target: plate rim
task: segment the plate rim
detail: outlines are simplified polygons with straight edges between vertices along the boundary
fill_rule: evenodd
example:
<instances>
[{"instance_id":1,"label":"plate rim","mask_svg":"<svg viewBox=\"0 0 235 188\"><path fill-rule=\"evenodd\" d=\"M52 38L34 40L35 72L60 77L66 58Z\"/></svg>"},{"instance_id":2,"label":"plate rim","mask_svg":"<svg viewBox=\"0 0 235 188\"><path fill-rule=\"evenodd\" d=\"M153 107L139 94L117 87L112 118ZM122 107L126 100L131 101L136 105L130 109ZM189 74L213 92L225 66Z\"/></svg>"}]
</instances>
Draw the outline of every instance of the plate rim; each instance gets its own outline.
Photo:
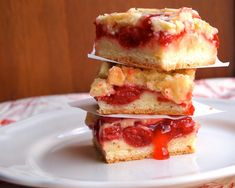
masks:
<instances>
[{"instance_id":1,"label":"plate rim","mask_svg":"<svg viewBox=\"0 0 235 188\"><path fill-rule=\"evenodd\" d=\"M188 175L184 175L177 177L166 178L153 180L154 179L148 180L141 180L137 181L133 180L117 181L98 181L92 180L94 181L80 180L72 180L64 178L58 178L54 179L50 177L46 179L42 177L15 176L11 172L7 173L3 171L9 169L0 167L0 179L4 181L21 185L31 186L50 187L75 187L79 186L86 187L92 187L96 188L105 186L112 187L120 187L118 186L127 187L142 187L146 186L163 187L167 187L184 185L189 184L198 184L209 181L226 177L229 177L235 175L235 165L231 166L227 167L216 170L208 171L203 173Z\"/></svg>"},{"instance_id":2,"label":"plate rim","mask_svg":"<svg viewBox=\"0 0 235 188\"><path fill-rule=\"evenodd\" d=\"M77 186L88 187L100 187L105 186L120 187L118 186L127 187L139 187L148 186L163 187L178 186L186 184L196 184L202 182L228 177L235 175L235 165L225 167L214 170L210 170L206 172L200 172L196 174L192 174L184 175L176 177L171 177L159 179L153 179L143 180L135 181L137 180L113 181L103 181L91 180L93 181L85 180L73 180L66 178L61 178L59 177L55 179L52 177L47 178L38 176L34 177L24 175L22 176L19 172L18 175L8 171L9 168L0 166L0 180L8 182L17 184L30 186L53 187L73 187ZM54 110L49 112L43 113L29 117L29 118L16 122L9 126L5 126L0 128L0 136L10 129L14 129L19 126L31 126L36 123L30 124L31 120L40 119L44 121L47 119L51 119L60 115L61 114L66 115L66 114L82 112L85 112L79 109L66 108L64 109ZM227 101L215 100L210 99L208 102L217 102L221 103ZM200 98L196 98L196 100L200 100ZM229 102L235 102L234 100Z\"/></svg>"}]
</instances>

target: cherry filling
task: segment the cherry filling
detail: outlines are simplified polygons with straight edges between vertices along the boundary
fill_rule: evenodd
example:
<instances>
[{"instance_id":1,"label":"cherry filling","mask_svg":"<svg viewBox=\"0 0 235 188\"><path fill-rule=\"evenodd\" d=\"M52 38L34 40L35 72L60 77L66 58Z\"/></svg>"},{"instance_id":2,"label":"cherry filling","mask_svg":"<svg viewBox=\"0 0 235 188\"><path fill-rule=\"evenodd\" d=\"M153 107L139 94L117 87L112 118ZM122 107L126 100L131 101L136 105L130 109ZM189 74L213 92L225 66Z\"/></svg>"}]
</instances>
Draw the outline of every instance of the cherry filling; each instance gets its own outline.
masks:
<instances>
[{"instance_id":1,"label":"cherry filling","mask_svg":"<svg viewBox=\"0 0 235 188\"><path fill-rule=\"evenodd\" d=\"M165 32L160 31L160 32L157 33L157 38L159 42L159 44L161 44L163 46L167 46L173 41L178 39L184 35L185 33L185 31L180 32L179 34L173 35L169 34Z\"/></svg>"},{"instance_id":2,"label":"cherry filling","mask_svg":"<svg viewBox=\"0 0 235 188\"><path fill-rule=\"evenodd\" d=\"M113 140L118 139L121 137L122 133L121 127L120 124L114 124L114 125L104 128L103 129L100 136L101 141L109 141Z\"/></svg>"},{"instance_id":3,"label":"cherry filling","mask_svg":"<svg viewBox=\"0 0 235 188\"><path fill-rule=\"evenodd\" d=\"M123 138L126 143L134 147L142 147L150 145L152 142L153 136L153 132L149 129L144 128L140 126L130 126L123 129Z\"/></svg>"},{"instance_id":4,"label":"cherry filling","mask_svg":"<svg viewBox=\"0 0 235 188\"><path fill-rule=\"evenodd\" d=\"M153 144L154 150L153 155L155 159L163 160L169 158L168 145L171 140L175 138L182 137L196 131L195 124L191 117L186 117L178 120L166 119L158 119L136 120L133 126L127 126L121 127L121 122L122 118L113 118L101 117L96 123L94 127L95 136L96 136L98 140L101 144L105 141L110 141L118 139L123 139L125 143L133 147L144 147ZM110 123L109 126L106 125L102 127L106 123Z\"/></svg>"},{"instance_id":5,"label":"cherry filling","mask_svg":"<svg viewBox=\"0 0 235 188\"><path fill-rule=\"evenodd\" d=\"M174 120L166 119L159 123L154 132L155 133L153 142L154 144L154 158L157 159L165 159L169 158L169 153L167 148L168 144L171 140L175 138L184 136L189 134L194 131L195 122L189 117L184 118L179 120Z\"/></svg>"},{"instance_id":6,"label":"cherry filling","mask_svg":"<svg viewBox=\"0 0 235 188\"><path fill-rule=\"evenodd\" d=\"M145 45L146 43L150 41L150 39L154 37L154 32L153 34L152 26L150 18L156 16L160 16L160 14L155 14L157 15L150 15L145 17L140 23L135 26L127 26L121 27L119 31L119 32L113 37L118 39L119 43L123 46L128 48L132 48L137 47L141 45Z\"/></svg>"},{"instance_id":7,"label":"cherry filling","mask_svg":"<svg viewBox=\"0 0 235 188\"><path fill-rule=\"evenodd\" d=\"M192 103L191 104L185 114L188 115L193 115L195 110L195 108Z\"/></svg>"},{"instance_id":8,"label":"cherry filling","mask_svg":"<svg viewBox=\"0 0 235 188\"><path fill-rule=\"evenodd\" d=\"M116 105L122 105L130 103L140 98L140 96L143 92L144 90L140 88L131 86L124 86L120 87L116 86L114 87L115 93L109 96L98 97L98 100L104 101L109 104Z\"/></svg>"},{"instance_id":9,"label":"cherry filling","mask_svg":"<svg viewBox=\"0 0 235 188\"><path fill-rule=\"evenodd\" d=\"M114 34L109 33L106 25L95 23L96 27L96 38L97 40L104 36L106 37L113 38L117 40L121 46L128 48L133 48L146 45L150 40L154 38L158 43L159 44L163 46L167 46L173 41L178 39L183 36L186 32L185 30L178 34L173 35L163 31L155 32L153 31L152 26L151 18L154 17L161 16L161 14L155 14L151 15L146 16L142 19L134 26L124 26L118 29L120 30ZM207 39L211 42L218 48L219 44L218 36L216 33L213 38L214 39ZM201 18L199 16L195 15L199 18ZM163 15L166 16L170 16L168 15Z\"/></svg>"},{"instance_id":10,"label":"cherry filling","mask_svg":"<svg viewBox=\"0 0 235 188\"><path fill-rule=\"evenodd\" d=\"M219 46L219 39L217 34L216 34L212 37L214 38L210 41L216 46L217 49Z\"/></svg>"}]
</instances>

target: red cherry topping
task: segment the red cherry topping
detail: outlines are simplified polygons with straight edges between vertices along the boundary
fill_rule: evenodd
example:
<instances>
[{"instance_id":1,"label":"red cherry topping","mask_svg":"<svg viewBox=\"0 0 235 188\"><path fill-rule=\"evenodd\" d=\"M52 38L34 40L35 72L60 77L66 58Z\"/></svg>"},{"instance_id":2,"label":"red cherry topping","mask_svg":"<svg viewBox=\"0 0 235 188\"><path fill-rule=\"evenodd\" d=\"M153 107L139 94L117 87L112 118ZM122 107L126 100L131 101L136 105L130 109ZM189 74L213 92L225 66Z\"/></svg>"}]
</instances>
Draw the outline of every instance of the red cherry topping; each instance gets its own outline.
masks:
<instances>
[{"instance_id":1,"label":"red cherry topping","mask_svg":"<svg viewBox=\"0 0 235 188\"><path fill-rule=\"evenodd\" d=\"M132 127L128 127L123 130L123 137L126 143L134 147L141 147L146 146L152 143L153 134L151 130L145 129L141 127L140 127L130 126Z\"/></svg>"},{"instance_id":2,"label":"red cherry topping","mask_svg":"<svg viewBox=\"0 0 235 188\"><path fill-rule=\"evenodd\" d=\"M142 94L143 90L136 87L128 86L124 86L120 87L115 87L115 93L109 96L100 97L100 100L107 102L108 104L119 105L127 104L132 102L137 99L139 99L141 94Z\"/></svg>"},{"instance_id":3,"label":"red cherry topping","mask_svg":"<svg viewBox=\"0 0 235 188\"><path fill-rule=\"evenodd\" d=\"M102 132L100 133L101 135L101 141L111 141L117 139L119 139L121 137L122 133L121 127L120 124L115 124L117 125L111 125L113 126L106 127L102 129L101 128Z\"/></svg>"}]
</instances>

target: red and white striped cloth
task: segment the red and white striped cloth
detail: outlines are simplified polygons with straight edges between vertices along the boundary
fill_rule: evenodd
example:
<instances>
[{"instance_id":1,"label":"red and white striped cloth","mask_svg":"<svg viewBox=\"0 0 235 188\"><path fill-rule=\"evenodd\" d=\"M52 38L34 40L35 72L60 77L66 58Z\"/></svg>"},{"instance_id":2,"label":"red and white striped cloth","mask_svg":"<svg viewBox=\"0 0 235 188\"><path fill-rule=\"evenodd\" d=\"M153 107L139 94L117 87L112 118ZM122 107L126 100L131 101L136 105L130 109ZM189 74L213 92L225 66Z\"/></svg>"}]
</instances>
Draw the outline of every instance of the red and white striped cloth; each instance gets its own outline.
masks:
<instances>
[{"instance_id":1,"label":"red and white striped cloth","mask_svg":"<svg viewBox=\"0 0 235 188\"><path fill-rule=\"evenodd\" d=\"M90 96L86 93L80 93L78 94L56 95L52 96L48 96L36 97L0 103L0 126L5 126L17 121L21 120L34 115L58 109L68 108L68 102L83 99ZM200 80L196 81L193 96L197 97L210 98L222 99L231 100L235 100L235 78L218 78L216 79L212 79ZM200 188L235 188L235 177L227 178L220 180L204 185L200 186ZM15 186L7 183L0 182L0 187L12 188L16 188ZM14 124L11 125L14 126Z\"/></svg>"},{"instance_id":2,"label":"red and white striped cloth","mask_svg":"<svg viewBox=\"0 0 235 188\"><path fill-rule=\"evenodd\" d=\"M194 89L194 93L193 93L195 97L211 98L222 99L235 100L235 78L218 78L216 79L212 79L200 80L196 81L196 84Z\"/></svg>"}]
</instances>

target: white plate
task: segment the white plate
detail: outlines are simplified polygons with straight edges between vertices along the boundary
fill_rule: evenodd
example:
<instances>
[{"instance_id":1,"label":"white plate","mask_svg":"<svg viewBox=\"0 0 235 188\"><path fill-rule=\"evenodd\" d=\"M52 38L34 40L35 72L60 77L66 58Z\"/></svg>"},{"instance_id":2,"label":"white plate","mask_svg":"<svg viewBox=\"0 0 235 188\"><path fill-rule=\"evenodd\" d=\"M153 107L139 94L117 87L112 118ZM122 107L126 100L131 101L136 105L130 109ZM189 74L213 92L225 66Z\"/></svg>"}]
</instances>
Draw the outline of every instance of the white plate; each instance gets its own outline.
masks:
<instances>
[{"instance_id":1,"label":"white plate","mask_svg":"<svg viewBox=\"0 0 235 188\"><path fill-rule=\"evenodd\" d=\"M228 112L197 118L202 126L199 132L197 145L198 149L196 153L191 155L178 156L172 157L167 160L161 161L150 159L112 164L106 164L102 162L92 146L90 131L85 127L84 122L85 112L78 109L67 109L36 116L7 127L0 128L0 179L18 184L45 187L80 187L129 187L177 187L197 185L220 178L235 174L235 117L234 108L235 102L218 100L207 100L207 104ZM200 100L201 102L206 100Z\"/></svg>"}]
</instances>

